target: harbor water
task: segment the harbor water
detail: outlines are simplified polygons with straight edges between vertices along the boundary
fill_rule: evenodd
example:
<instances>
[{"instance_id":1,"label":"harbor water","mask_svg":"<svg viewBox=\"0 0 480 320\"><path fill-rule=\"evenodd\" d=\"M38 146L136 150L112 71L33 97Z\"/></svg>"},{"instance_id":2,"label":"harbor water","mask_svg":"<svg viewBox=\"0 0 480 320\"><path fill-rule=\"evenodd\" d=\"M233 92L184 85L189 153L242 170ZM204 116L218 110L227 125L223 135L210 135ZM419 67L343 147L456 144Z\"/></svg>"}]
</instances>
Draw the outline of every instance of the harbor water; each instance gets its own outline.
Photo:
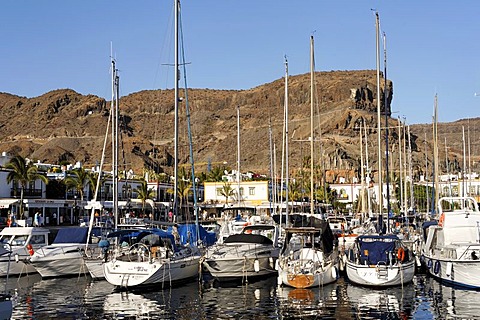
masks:
<instances>
[{"instance_id":1,"label":"harbor water","mask_svg":"<svg viewBox=\"0 0 480 320\"><path fill-rule=\"evenodd\" d=\"M436 280L424 275L416 275L413 282L404 286L378 290L356 286L341 277L336 283L308 290L279 287L275 277L241 283L219 283L210 279L206 279L168 288L152 288L140 291L116 291L107 281L94 281L86 276L70 278L42 279L37 274L16 278L9 278L6 288L12 293L14 302L13 319L264 319L469 319L480 318L480 292L458 289L443 285Z\"/></svg>"}]
</instances>

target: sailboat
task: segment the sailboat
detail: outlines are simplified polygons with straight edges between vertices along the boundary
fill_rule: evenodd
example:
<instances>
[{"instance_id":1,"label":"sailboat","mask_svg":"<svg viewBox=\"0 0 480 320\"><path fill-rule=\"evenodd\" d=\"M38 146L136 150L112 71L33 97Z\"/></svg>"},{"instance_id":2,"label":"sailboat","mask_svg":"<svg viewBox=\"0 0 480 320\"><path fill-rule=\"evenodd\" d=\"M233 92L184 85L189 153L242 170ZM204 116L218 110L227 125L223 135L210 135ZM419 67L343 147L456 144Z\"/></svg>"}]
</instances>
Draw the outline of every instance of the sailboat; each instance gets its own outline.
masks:
<instances>
[{"instance_id":1,"label":"sailboat","mask_svg":"<svg viewBox=\"0 0 480 320\"><path fill-rule=\"evenodd\" d=\"M117 287L130 288L151 285L169 286L198 276L201 255L199 249L191 242L186 245L180 244L172 233L157 229L152 229L139 232L136 236L137 242L112 257L104 266L105 279L111 284ZM179 79L176 75L175 80L175 160L174 214L178 209L177 204L178 158L178 125ZM179 50L178 46L179 34L178 30L180 11L180 0L174 0L175 12L175 74L178 75L179 69Z\"/></svg>"},{"instance_id":2,"label":"sailboat","mask_svg":"<svg viewBox=\"0 0 480 320\"><path fill-rule=\"evenodd\" d=\"M382 208L381 156L381 146L379 137L378 149L379 159L378 158L379 174L379 214L378 228L379 232L376 234L366 234L358 236L353 247L348 250L346 256L346 271L348 279L355 284L366 286L381 287L400 285L412 281L415 269L415 260L413 254L397 235L383 233ZM376 12L376 33L377 55L377 110L378 118L377 120L379 136L380 138L380 107L379 46L379 16Z\"/></svg>"},{"instance_id":3,"label":"sailboat","mask_svg":"<svg viewBox=\"0 0 480 320\"><path fill-rule=\"evenodd\" d=\"M314 88L314 53L313 55L314 41L313 36L311 36L310 46L311 50L311 141L311 173L310 214L297 214L287 215L284 244L280 253L277 265L279 284L301 289L316 287L331 283L337 280L338 276L338 251L334 249L333 243L334 239L333 234L327 221L315 217L314 210L313 185L313 122Z\"/></svg>"}]
</instances>

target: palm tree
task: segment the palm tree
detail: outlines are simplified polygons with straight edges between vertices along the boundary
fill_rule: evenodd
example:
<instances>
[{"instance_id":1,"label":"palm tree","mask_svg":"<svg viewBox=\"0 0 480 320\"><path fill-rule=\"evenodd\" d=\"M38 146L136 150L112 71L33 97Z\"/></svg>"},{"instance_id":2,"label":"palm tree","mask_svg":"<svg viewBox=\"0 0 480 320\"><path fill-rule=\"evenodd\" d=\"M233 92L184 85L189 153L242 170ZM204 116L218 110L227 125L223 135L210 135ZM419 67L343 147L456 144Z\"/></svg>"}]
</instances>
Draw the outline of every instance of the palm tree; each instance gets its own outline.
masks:
<instances>
[{"instance_id":1,"label":"palm tree","mask_svg":"<svg viewBox=\"0 0 480 320\"><path fill-rule=\"evenodd\" d=\"M21 187L20 202L21 203L20 210L20 217L22 217L24 209L23 207L24 191L29 183L38 180L40 180L46 184L48 184L48 178L44 175L38 172L38 170L36 166L32 164L32 162L28 161L20 155L15 155L5 166L6 168L11 170L7 176L7 183L10 183L14 181L19 182Z\"/></svg>"},{"instance_id":2,"label":"palm tree","mask_svg":"<svg viewBox=\"0 0 480 320\"><path fill-rule=\"evenodd\" d=\"M215 166L217 167L213 167L211 171L208 174L208 181L216 182L218 181L222 181L222 176L223 178L225 168L219 167L221 166Z\"/></svg>"},{"instance_id":3,"label":"palm tree","mask_svg":"<svg viewBox=\"0 0 480 320\"><path fill-rule=\"evenodd\" d=\"M234 191L230 183L226 182L224 182L221 191L220 189L220 194L225 197L226 207L228 204L228 198L234 195Z\"/></svg>"},{"instance_id":4,"label":"palm tree","mask_svg":"<svg viewBox=\"0 0 480 320\"><path fill-rule=\"evenodd\" d=\"M136 188L134 190L137 194L137 198L141 200L142 206L142 213L144 216L145 212L145 205L147 201L147 200L152 199L155 197L155 193L153 189L154 188L148 188L148 186L147 182L144 177L141 181L141 185Z\"/></svg>"},{"instance_id":5,"label":"palm tree","mask_svg":"<svg viewBox=\"0 0 480 320\"><path fill-rule=\"evenodd\" d=\"M80 194L80 200L83 201L84 199L84 190L88 185L92 190L95 186L95 182L91 173L90 173L83 168L76 168L70 171L74 175L70 175L64 179L68 191L74 189Z\"/></svg>"}]
</instances>

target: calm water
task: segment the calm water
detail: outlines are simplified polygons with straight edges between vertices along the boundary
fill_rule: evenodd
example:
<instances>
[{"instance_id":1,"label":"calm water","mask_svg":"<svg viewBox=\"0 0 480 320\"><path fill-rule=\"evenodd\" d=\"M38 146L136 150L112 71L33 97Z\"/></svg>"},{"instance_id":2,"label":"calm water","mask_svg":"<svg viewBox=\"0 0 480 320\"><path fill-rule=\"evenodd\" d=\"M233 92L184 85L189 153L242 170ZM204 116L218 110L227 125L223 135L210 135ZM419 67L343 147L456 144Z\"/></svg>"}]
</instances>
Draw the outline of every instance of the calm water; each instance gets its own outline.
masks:
<instances>
[{"instance_id":1,"label":"calm water","mask_svg":"<svg viewBox=\"0 0 480 320\"><path fill-rule=\"evenodd\" d=\"M413 283L403 287L378 290L363 288L352 285L342 278L335 284L311 290L302 290L278 287L275 277L249 283L244 285L234 284L225 285L210 281L201 284L195 282L174 288L144 292L115 292L112 286L105 281L93 281L87 277L42 280L39 275L9 279L8 288L15 296L13 319L220 319L449 319L470 319L480 315L480 292L455 289L440 284L435 280L423 275L416 276Z\"/></svg>"}]
</instances>

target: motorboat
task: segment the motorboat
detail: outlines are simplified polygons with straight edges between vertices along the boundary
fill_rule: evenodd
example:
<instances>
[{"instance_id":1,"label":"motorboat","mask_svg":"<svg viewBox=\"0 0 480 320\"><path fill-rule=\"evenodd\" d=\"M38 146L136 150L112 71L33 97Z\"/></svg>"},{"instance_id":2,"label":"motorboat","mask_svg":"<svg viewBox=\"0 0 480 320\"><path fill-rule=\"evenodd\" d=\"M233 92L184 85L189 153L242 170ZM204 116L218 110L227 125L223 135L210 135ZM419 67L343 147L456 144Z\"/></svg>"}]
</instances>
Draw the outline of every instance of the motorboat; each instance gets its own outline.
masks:
<instances>
[{"instance_id":1,"label":"motorboat","mask_svg":"<svg viewBox=\"0 0 480 320\"><path fill-rule=\"evenodd\" d=\"M12 252L11 256L14 257L14 262L12 263L9 255L4 255L0 256L0 277L4 277L8 275L18 276L37 272L33 265L29 262L31 255L42 247L48 245L49 234L50 232L47 228L31 227L5 227L0 233L0 242L7 250Z\"/></svg>"},{"instance_id":2,"label":"motorboat","mask_svg":"<svg viewBox=\"0 0 480 320\"><path fill-rule=\"evenodd\" d=\"M122 250L115 250L113 255L108 262L103 263L105 279L111 284L120 288L133 288L145 286L158 285L165 287L197 277L198 275L201 256L199 249L195 246L190 244L184 245L180 244L177 238L173 233L159 229L149 229L145 230L139 230L137 234L133 235L136 241L133 245L124 244L123 239L120 245Z\"/></svg>"},{"instance_id":3,"label":"motorboat","mask_svg":"<svg viewBox=\"0 0 480 320\"><path fill-rule=\"evenodd\" d=\"M426 239L423 251L423 259L426 265L428 274L440 280L451 284L474 289L480 288L480 214L477 201L471 197L442 197L438 203L438 211L439 217L437 225L430 225L426 230Z\"/></svg>"},{"instance_id":4,"label":"motorboat","mask_svg":"<svg viewBox=\"0 0 480 320\"><path fill-rule=\"evenodd\" d=\"M279 256L278 262L276 267L278 271L278 284L302 289L316 287L335 282L339 276L338 269L338 252L334 247L334 236L329 225L325 220L316 218L314 216L297 214L291 215L292 221L292 227L285 228L285 240Z\"/></svg>"},{"instance_id":5,"label":"motorboat","mask_svg":"<svg viewBox=\"0 0 480 320\"><path fill-rule=\"evenodd\" d=\"M277 226L268 224L245 225L242 232L228 236L224 241L207 248L202 264L213 277L219 280L234 280L241 279L245 281L252 277L266 276L276 274L275 265L280 249L278 245L278 230Z\"/></svg>"},{"instance_id":6,"label":"motorboat","mask_svg":"<svg viewBox=\"0 0 480 320\"><path fill-rule=\"evenodd\" d=\"M98 250L98 243L109 231L101 228L93 228L92 232L88 241L88 228L84 227L60 228L52 244L40 248L31 256L30 261L43 278L47 278L67 276L72 276L82 274L88 274L84 259L85 253L94 254L93 251Z\"/></svg>"},{"instance_id":7,"label":"motorboat","mask_svg":"<svg viewBox=\"0 0 480 320\"><path fill-rule=\"evenodd\" d=\"M405 284L412 281L415 273L415 259L411 251L401 240L397 235L391 234L384 235L380 234L365 234L357 237L355 241L355 245L346 252L346 271L348 279L353 283L364 286L381 287L385 287Z\"/></svg>"}]
</instances>

